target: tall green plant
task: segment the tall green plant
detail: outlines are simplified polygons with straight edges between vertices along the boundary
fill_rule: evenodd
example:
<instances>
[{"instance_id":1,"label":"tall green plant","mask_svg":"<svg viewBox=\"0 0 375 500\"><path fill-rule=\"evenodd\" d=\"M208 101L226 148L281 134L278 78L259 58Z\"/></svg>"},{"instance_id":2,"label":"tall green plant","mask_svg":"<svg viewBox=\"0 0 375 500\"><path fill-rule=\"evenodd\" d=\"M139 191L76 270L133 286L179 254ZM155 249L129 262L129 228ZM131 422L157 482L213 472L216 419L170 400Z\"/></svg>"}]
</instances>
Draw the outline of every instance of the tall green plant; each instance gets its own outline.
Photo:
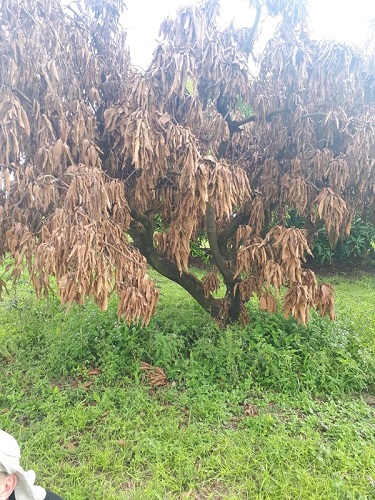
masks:
<instances>
[{"instance_id":1,"label":"tall green plant","mask_svg":"<svg viewBox=\"0 0 375 500\"><path fill-rule=\"evenodd\" d=\"M359 215L353 219L350 234L342 240L339 240L335 246L331 244L326 227L324 226L318 230L312 244L312 251L315 261L320 264L330 264L338 260L353 258L365 258L374 256L375 225L365 220ZM305 219L299 215L295 209L286 211L286 227L296 227L301 229L305 228Z\"/></svg>"},{"instance_id":2,"label":"tall green plant","mask_svg":"<svg viewBox=\"0 0 375 500\"><path fill-rule=\"evenodd\" d=\"M315 258L318 262L323 264L328 262L331 263L336 260L356 258L365 258L373 256L373 242L375 239L375 225L364 221L358 216L353 222L350 235L343 240L339 241L336 247L332 247L329 242L327 232L325 228L319 230L318 235L313 246L313 253Z\"/></svg>"}]
</instances>

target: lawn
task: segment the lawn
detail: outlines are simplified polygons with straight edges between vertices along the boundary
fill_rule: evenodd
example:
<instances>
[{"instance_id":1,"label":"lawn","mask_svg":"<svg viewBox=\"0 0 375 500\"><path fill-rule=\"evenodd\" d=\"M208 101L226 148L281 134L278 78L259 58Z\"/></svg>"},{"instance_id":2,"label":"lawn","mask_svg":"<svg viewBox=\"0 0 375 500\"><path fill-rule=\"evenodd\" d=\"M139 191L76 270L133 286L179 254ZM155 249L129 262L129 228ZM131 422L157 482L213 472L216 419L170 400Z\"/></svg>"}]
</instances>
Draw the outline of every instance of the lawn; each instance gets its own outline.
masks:
<instances>
[{"instance_id":1,"label":"lawn","mask_svg":"<svg viewBox=\"0 0 375 500\"><path fill-rule=\"evenodd\" d=\"M375 284L375 276L362 274L355 276L336 275L328 277L336 289L337 320L332 323L313 314L307 329L279 315L269 316L250 303L251 323L245 327L232 327L222 332L183 290L155 275L161 290L161 301L158 313L147 328L129 327L117 321L115 298L110 302L109 312L101 312L90 302L81 307L75 306L67 313L53 296L48 301L37 301L26 279L6 294L0 308L0 427L12 433L21 443L25 468L34 467L39 483L59 493L65 500L137 499L375 499ZM140 360L161 367L169 382L161 387L151 386L140 367Z\"/></svg>"}]
</instances>

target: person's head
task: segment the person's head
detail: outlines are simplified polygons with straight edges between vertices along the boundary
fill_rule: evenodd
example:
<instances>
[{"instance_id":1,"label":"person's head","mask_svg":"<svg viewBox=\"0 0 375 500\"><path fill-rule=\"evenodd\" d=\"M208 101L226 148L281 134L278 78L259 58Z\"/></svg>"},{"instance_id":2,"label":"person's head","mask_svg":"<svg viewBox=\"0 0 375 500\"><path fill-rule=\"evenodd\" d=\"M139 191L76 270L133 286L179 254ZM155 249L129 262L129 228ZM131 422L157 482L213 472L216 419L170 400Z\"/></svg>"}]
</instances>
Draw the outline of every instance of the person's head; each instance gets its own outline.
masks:
<instances>
[{"instance_id":1,"label":"person's head","mask_svg":"<svg viewBox=\"0 0 375 500\"><path fill-rule=\"evenodd\" d=\"M0 471L0 500L5 500L9 499L9 498L14 490L15 490L17 482L17 476L14 474L8 474L4 471Z\"/></svg>"},{"instance_id":2,"label":"person's head","mask_svg":"<svg viewBox=\"0 0 375 500\"><path fill-rule=\"evenodd\" d=\"M20 464L20 449L16 440L11 435L0 429L0 500L8 500L13 491L17 500L45 500L46 492L42 487L34 485L35 477L35 472L31 470L25 471Z\"/></svg>"}]
</instances>

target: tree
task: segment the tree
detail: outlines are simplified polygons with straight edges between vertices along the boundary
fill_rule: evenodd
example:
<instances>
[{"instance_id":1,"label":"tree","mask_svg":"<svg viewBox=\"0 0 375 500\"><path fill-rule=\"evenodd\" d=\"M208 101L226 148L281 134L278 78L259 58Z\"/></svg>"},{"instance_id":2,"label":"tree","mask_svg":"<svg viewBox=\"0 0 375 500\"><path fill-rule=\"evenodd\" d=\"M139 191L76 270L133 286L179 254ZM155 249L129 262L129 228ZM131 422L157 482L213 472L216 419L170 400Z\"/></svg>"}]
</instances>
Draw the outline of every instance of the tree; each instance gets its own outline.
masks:
<instances>
[{"instance_id":1,"label":"tree","mask_svg":"<svg viewBox=\"0 0 375 500\"><path fill-rule=\"evenodd\" d=\"M325 223L332 245L349 232L351 219L359 210L375 218L375 75L372 61L344 43L311 40L306 29L306 10L303 2L295 0L257 0L253 2L254 19L251 28L219 30L216 22L219 6L216 0L180 10L175 20L167 19L161 27L162 42L156 47L151 64L144 73L132 67L124 34L118 21L124 6L122 0L79 0L64 7L54 0L2 0L0 4L0 163L2 188L0 198L0 256L10 253L15 262L11 272L16 280L26 264L38 297L50 291L50 276L56 276L61 301L69 305L90 296L105 310L110 292L119 294L118 316L147 324L156 307L159 292L148 273L147 264L184 287L199 304L221 323L248 319L245 304L255 293L263 310L275 311L280 287L287 287L282 306L284 313L306 324L311 306L334 317L333 292L330 285L318 285L313 272L302 266L314 233ZM207 234L214 269L201 280L188 270L189 245L203 229ZM281 18L277 34L267 42L256 77L250 77L248 64L264 13ZM284 221L291 208L304 218L307 229L287 228ZM227 291L220 299L214 295L222 280Z\"/></svg>"}]
</instances>

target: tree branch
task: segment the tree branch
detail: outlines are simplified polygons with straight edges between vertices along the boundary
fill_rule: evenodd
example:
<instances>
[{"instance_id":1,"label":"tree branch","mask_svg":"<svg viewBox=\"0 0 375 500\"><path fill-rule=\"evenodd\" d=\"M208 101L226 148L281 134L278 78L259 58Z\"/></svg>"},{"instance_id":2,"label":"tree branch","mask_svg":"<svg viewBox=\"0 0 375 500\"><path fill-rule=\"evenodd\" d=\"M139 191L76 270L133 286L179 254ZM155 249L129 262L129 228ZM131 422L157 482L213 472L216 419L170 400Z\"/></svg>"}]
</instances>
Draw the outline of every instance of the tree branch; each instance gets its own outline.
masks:
<instances>
[{"instance_id":1,"label":"tree branch","mask_svg":"<svg viewBox=\"0 0 375 500\"><path fill-rule=\"evenodd\" d=\"M206 298L202 283L195 275L185 272L180 273L176 263L159 253L153 243L152 226L150 220L143 214L132 208L131 213L133 220L129 232L135 246L147 260L148 264L162 275L182 286L212 317L217 318L221 314L223 301L224 300L215 298L210 295ZM146 230L140 232L138 227L137 227L134 221L140 222Z\"/></svg>"},{"instance_id":2,"label":"tree branch","mask_svg":"<svg viewBox=\"0 0 375 500\"><path fill-rule=\"evenodd\" d=\"M312 112L314 113L310 113L301 115L301 118L305 118L322 117L327 115L329 113L327 112Z\"/></svg>"},{"instance_id":3,"label":"tree branch","mask_svg":"<svg viewBox=\"0 0 375 500\"><path fill-rule=\"evenodd\" d=\"M141 223L145 229L145 237L146 235L148 239L153 245L153 225L149 218L145 215L138 211L134 208L130 209L130 213L134 220Z\"/></svg>"},{"instance_id":4,"label":"tree branch","mask_svg":"<svg viewBox=\"0 0 375 500\"><path fill-rule=\"evenodd\" d=\"M220 245L220 242L227 242L235 233L240 225L245 224L249 217L248 215L242 212L243 213L237 213L225 227L218 235L217 238Z\"/></svg>"},{"instance_id":5,"label":"tree branch","mask_svg":"<svg viewBox=\"0 0 375 500\"><path fill-rule=\"evenodd\" d=\"M261 19L262 5L263 4L257 2L256 9L256 13L253 25L250 29L249 32L249 38L251 38L249 45L251 42L251 47L249 46L246 51L248 55L252 52L254 44L255 36L257 29Z\"/></svg>"},{"instance_id":6,"label":"tree branch","mask_svg":"<svg viewBox=\"0 0 375 500\"><path fill-rule=\"evenodd\" d=\"M34 104L32 102L22 91L15 87L13 87L12 90L22 98L31 106Z\"/></svg>"},{"instance_id":7,"label":"tree branch","mask_svg":"<svg viewBox=\"0 0 375 500\"><path fill-rule=\"evenodd\" d=\"M240 129L238 128L245 124L252 122L256 120L256 116L254 115L252 115L244 119L237 121L233 121L232 123L232 127L235 129L234 132Z\"/></svg>"},{"instance_id":8,"label":"tree branch","mask_svg":"<svg viewBox=\"0 0 375 500\"><path fill-rule=\"evenodd\" d=\"M257 119L256 115L251 115L251 116L239 121L232 121L232 125L233 129L235 126L235 131L239 130L239 127L250 122L258 120ZM279 108L267 114L265 118L267 122L271 121L271 119L275 116L288 112L288 108Z\"/></svg>"},{"instance_id":9,"label":"tree branch","mask_svg":"<svg viewBox=\"0 0 375 500\"><path fill-rule=\"evenodd\" d=\"M215 263L223 277L226 285L233 285L234 281L234 274L229 268L227 263L222 256L219 250L216 228L216 222L214 210L210 203L206 203L206 223L207 235L211 251L212 257Z\"/></svg>"},{"instance_id":10,"label":"tree branch","mask_svg":"<svg viewBox=\"0 0 375 500\"><path fill-rule=\"evenodd\" d=\"M254 115L251 116L239 121L231 121L231 127L236 128L235 132L240 127L245 124L254 121L258 118ZM280 108L268 113L265 118L268 123L273 117L284 113L288 113L289 109L285 107L286 108ZM309 118L326 116L329 113L325 112L314 112L310 113L301 115L301 118Z\"/></svg>"},{"instance_id":11,"label":"tree branch","mask_svg":"<svg viewBox=\"0 0 375 500\"><path fill-rule=\"evenodd\" d=\"M218 99L216 107L217 107L217 111L221 114L225 121L227 122L231 139L234 134L235 133L241 130L241 126L254 121L258 120L258 118L255 114L248 117L237 121L231 119L227 105L221 101L223 100ZM280 108L268 113L265 118L267 122L271 121L273 117L284 113L288 112L288 108ZM225 153L226 149L228 145L228 141L223 141L219 146L219 160Z\"/></svg>"}]
</instances>

